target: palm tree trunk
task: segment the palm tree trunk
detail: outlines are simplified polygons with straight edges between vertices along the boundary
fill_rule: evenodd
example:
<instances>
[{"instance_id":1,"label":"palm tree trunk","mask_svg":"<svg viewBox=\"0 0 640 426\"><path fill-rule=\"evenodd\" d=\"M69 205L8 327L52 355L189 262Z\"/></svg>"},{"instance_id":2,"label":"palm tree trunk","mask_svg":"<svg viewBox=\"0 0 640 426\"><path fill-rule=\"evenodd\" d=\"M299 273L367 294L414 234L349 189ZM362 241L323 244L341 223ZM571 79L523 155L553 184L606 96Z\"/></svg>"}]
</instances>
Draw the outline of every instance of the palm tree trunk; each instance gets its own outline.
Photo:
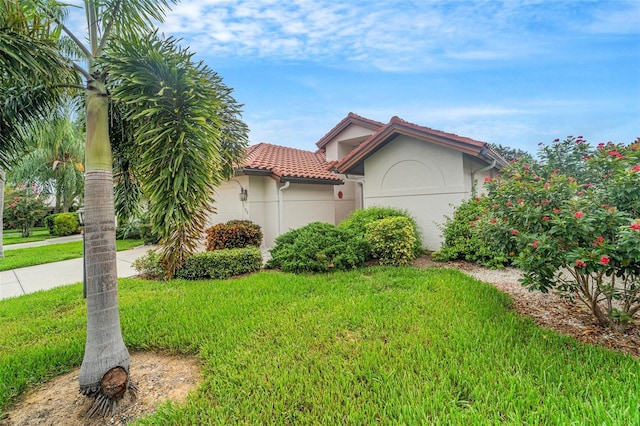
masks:
<instances>
[{"instance_id":1,"label":"palm tree trunk","mask_svg":"<svg viewBox=\"0 0 640 426\"><path fill-rule=\"evenodd\" d=\"M84 258L86 271L87 309L87 336L84 357L80 373L80 389L82 393L111 400L119 398L129 386L130 357L122 338L118 307L113 182L111 166L111 152L108 133L107 96L103 79L88 83L86 101L87 123L85 191L85 225L84 229L86 241ZM115 395L108 393L105 383L108 373L118 371L126 373L120 377L122 391Z\"/></svg>"}]
</instances>

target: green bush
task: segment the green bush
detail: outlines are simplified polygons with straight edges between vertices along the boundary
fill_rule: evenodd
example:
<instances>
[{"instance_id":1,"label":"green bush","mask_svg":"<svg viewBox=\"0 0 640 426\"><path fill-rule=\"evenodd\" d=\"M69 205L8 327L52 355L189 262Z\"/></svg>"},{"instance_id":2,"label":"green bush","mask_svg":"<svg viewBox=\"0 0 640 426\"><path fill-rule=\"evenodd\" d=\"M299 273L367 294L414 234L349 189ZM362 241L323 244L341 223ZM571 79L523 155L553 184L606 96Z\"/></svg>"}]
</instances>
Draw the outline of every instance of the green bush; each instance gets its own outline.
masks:
<instances>
[{"instance_id":1,"label":"green bush","mask_svg":"<svg viewBox=\"0 0 640 426\"><path fill-rule=\"evenodd\" d=\"M44 223L48 230L50 235L54 235L54 222L55 218L61 213L55 213L49 215L44 218Z\"/></svg>"},{"instance_id":2,"label":"green bush","mask_svg":"<svg viewBox=\"0 0 640 426\"><path fill-rule=\"evenodd\" d=\"M446 222L441 228L444 243L440 250L433 253L433 259L439 261L457 260L462 259L479 263L485 266L494 267L502 267L510 263L511 259L509 255L514 249L509 240L509 235L505 238L497 238L496 234L489 238L487 233L481 233L480 228L487 225L480 220L488 214L489 199L485 197L479 197L463 202L454 209L453 217L446 217Z\"/></svg>"},{"instance_id":3,"label":"green bush","mask_svg":"<svg viewBox=\"0 0 640 426\"><path fill-rule=\"evenodd\" d=\"M259 247L262 241L263 235L260 226L248 220L232 220L225 223L218 224L206 230L206 246L208 251L227 249L242 248L250 246L254 246Z\"/></svg>"},{"instance_id":4,"label":"green bush","mask_svg":"<svg viewBox=\"0 0 640 426\"><path fill-rule=\"evenodd\" d=\"M416 221L407 210L400 209L389 207L381 207L375 206L364 209L358 209L353 212L338 225L340 228L348 230L360 236L364 237L367 225L378 220L391 217L405 217L413 224L415 243L413 249L414 255L417 256L422 252L422 239Z\"/></svg>"},{"instance_id":5,"label":"green bush","mask_svg":"<svg viewBox=\"0 0 640 426\"><path fill-rule=\"evenodd\" d=\"M363 237L355 234L347 229L343 229L327 223L314 222L302 227L288 232L277 237L275 241L275 246L271 251L271 259L266 263L266 268L278 268L286 272L300 273L305 272L323 272L333 270L346 270L364 265L369 251L369 245Z\"/></svg>"},{"instance_id":6,"label":"green bush","mask_svg":"<svg viewBox=\"0 0 640 426\"><path fill-rule=\"evenodd\" d=\"M76 213L61 213L57 214L53 220L53 230L52 235L57 236L66 236L76 234L79 232L79 221Z\"/></svg>"},{"instance_id":7,"label":"green bush","mask_svg":"<svg viewBox=\"0 0 640 426\"><path fill-rule=\"evenodd\" d=\"M165 280L166 278L160 259L160 254L154 250L148 250L146 254L138 258L133 262L133 266L140 275L141 277L152 280Z\"/></svg>"},{"instance_id":8,"label":"green bush","mask_svg":"<svg viewBox=\"0 0 640 426\"><path fill-rule=\"evenodd\" d=\"M381 219L368 224L367 223L365 237L371 246L371 252L374 258L378 259L380 264L387 265L401 266L408 265L416 257L414 252L415 242L415 230L410 220L405 217L398 216Z\"/></svg>"},{"instance_id":9,"label":"green bush","mask_svg":"<svg viewBox=\"0 0 640 426\"><path fill-rule=\"evenodd\" d=\"M249 247L232 249L224 249L198 253L188 258L176 273L176 278L193 280L213 278L214 279L222 279L257 271L262 267L262 257L260 249L254 246Z\"/></svg>"},{"instance_id":10,"label":"green bush","mask_svg":"<svg viewBox=\"0 0 640 426\"><path fill-rule=\"evenodd\" d=\"M116 233L116 239L142 239L145 244L157 244L160 239L159 235L153 232L153 229L148 212L143 212L139 217L125 221L119 224Z\"/></svg>"}]
</instances>

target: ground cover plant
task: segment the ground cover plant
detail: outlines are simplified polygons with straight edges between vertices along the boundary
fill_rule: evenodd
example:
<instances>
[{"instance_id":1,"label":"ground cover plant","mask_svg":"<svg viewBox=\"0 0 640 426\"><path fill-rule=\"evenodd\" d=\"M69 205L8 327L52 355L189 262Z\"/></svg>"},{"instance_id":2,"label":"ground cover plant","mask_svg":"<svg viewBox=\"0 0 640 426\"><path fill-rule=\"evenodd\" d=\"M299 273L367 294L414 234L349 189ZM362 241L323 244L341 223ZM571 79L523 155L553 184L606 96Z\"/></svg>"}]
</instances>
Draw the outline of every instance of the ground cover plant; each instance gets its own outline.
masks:
<instances>
[{"instance_id":1,"label":"ground cover plant","mask_svg":"<svg viewBox=\"0 0 640 426\"><path fill-rule=\"evenodd\" d=\"M155 414L136 423L153 425L196 424L541 424L593 424L624 425L640 423L640 362L632 357L579 342L536 326L532 321L515 315L509 298L492 287L454 270L374 267L330 274L298 275L266 271L231 280L153 282L139 279L121 279L119 296L124 340L131 350L195 355L203 362L202 382L184 405L166 404ZM81 364L85 334L85 316L80 284L0 301L0 412L4 412L27 389Z\"/></svg>"},{"instance_id":2,"label":"ground cover plant","mask_svg":"<svg viewBox=\"0 0 640 426\"><path fill-rule=\"evenodd\" d=\"M4 254L4 258L0 258L0 271L3 271L32 266L77 258L83 257L82 241L75 241L61 244L52 244L43 246L5 250ZM141 240L116 240L116 251L127 250L144 244Z\"/></svg>"}]
</instances>

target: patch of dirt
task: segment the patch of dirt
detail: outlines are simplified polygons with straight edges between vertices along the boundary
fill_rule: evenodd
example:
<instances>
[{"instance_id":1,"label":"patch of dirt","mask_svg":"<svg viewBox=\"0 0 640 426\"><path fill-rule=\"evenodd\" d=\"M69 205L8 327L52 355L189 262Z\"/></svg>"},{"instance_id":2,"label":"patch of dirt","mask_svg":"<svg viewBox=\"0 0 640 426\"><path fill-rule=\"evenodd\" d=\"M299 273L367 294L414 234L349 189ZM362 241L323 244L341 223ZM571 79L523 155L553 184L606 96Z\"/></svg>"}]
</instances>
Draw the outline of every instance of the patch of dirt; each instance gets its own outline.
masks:
<instances>
[{"instance_id":1,"label":"patch of dirt","mask_svg":"<svg viewBox=\"0 0 640 426\"><path fill-rule=\"evenodd\" d=\"M113 417L87 419L84 415L90 408L93 400L79 394L79 368L56 378L49 382L29 392L21 398L8 415L0 420L0 426L57 426L61 425L82 426L123 425L154 413L158 406L168 400L178 403L184 402L189 392L196 387L200 378L201 369L198 361L192 358L162 355L145 352L131 353L131 378L138 388L137 397L132 397L131 392L127 392L120 402Z\"/></svg>"},{"instance_id":2,"label":"patch of dirt","mask_svg":"<svg viewBox=\"0 0 640 426\"><path fill-rule=\"evenodd\" d=\"M579 301L571 302L552 292L545 294L539 291L530 291L521 285L518 280L522 277L522 272L516 268L490 269L470 262L462 261L438 262L432 260L430 255L425 255L415 260L413 265L420 268L433 267L443 267L457 269L477 279L491 284L501 291L509 295L514 302L516 312L521 315L530 317L539 325L573 337L580 341L591 344L600 345L611 349L630 354L636 358L640 358L640 327L636 321L625 333L618 333L600 326L586 307Z\"/></svg>"}]
</instances>

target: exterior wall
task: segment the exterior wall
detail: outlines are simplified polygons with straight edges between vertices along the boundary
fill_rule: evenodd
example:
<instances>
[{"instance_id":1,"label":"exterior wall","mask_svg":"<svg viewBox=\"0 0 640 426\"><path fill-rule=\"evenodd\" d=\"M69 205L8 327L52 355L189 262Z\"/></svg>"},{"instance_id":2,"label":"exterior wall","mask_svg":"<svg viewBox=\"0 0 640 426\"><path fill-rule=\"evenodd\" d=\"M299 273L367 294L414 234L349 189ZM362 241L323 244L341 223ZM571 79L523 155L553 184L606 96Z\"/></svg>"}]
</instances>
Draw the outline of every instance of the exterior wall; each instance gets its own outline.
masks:
<instances>
[{"instance_id":1,"label":"exterior wall","mask_svg":"<svg viewBox=\"0 0 640 426\"><path fill-rule=\"evenodd\" d=\"M267 176L237 176L221 185L214 194L214 207L217 213L209 215L207 227L234 219L242 219L249 220L261 226L264 237L262 247L267 248L273 247L275 238L279 235L280 220L279 209L279 188L284 185ZM288 189L282 191L283 201L283 232L300 227L314 221L319 221L335 223L334 185L308 184L291 183ZM240 187L238 182L247 189L248 197L247 202L240 202L239 197Z\"/></svg>"},{"instance_id":2,"label":"exterior wall","mask_svg":"<svg viewBox=\"0 0 640 426\"><path fill-rule=\"evenodd\" d=\"M466 195L465 200L471 197L473 185L472 178L475 182L476 190L477 195L481 195L486 193L484 182L486 177L495 177L497 173L496 173L495 169L479 171L487 167L487 164L474 158L464 155L464 174Z\"/></svg>"},{"instance_id":3,"label":"exterior wall","mask_svg":"<svg viewBox=\"0 0 640 426\"><path fill-rule=\"evenodd\" d=\"M365 161L366 180L364 186L365 207L378 206L389 206L408 210L416 220L423 237L423 244L426 249L433 250L440 248L442 240L438 226L444 223L445 216L450 216L453 211L452 205L457 205L470 194L470 180L465 177L463 156L460 152L420 141L404 136L399 136Z\"/></svg>"},{"instance_id":4,"label":"exterior wall","mask_svg":"<svg viewBox=\"0 0 640 426\"><path fill-rule=\"evenodd\" d=\"M369 136L376 132L370 129L352 124L340 133L325 146L327 161L340 161L351 149L345 150L343 146L339 142L351 139L360 138L364 136Z\"/></svg>"},{"instance_id":5,"label":"exterior wall","mask_svg":"<svg viewBox=\"0 0 640 426\"><path fill-rule=\"evenodd\" d=\"M361 186L359 183L352 181L345 181L344 185L336 185L334 188L335 210L335 223L338 224L357 208L362 208L362 193ZM345 179L345 175L340 175L341 179ZM341 193L343 197L339 197Z\"/></svg>"}]
</instances>

